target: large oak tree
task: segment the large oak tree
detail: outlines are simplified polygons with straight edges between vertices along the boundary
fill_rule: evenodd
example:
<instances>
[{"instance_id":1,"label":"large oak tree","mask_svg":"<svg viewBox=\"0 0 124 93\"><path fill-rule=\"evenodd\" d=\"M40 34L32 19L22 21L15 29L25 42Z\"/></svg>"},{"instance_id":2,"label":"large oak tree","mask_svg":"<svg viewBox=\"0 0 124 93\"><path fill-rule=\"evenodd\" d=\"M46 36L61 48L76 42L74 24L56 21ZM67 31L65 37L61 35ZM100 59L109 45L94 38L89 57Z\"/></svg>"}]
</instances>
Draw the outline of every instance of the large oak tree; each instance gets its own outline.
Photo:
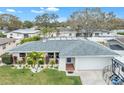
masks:
<instances>
[{"instance_id":1,"label":"large oak tree","mask_svg":"<svg viewBox=\"0 0 124 93\"><path fill-rule=\"evenodd\" d=\"M18 29L22 27L22 23L19 19L19 18L13 15L9 14L1 14L0 17L0 28L2 29L6 28L8 30L13 30Z\"/></svg>"},{"instance_id":2,"label":"large oak tree","mask_svg":"<svg viewBox=\"0 0 124 93\"><path fill-rule=\"evenodd\" d=\"M108 13L102 12L100 8L86 8L85 10L81 11L77 11L73 13L70 17L68 21L69 25L74 29L79 32L80 31L82 30L86 32L85 33L84 36L87 37L89 37L93 35L91 34L95 31L109 30L108 31L112 30L112 29L115 25L113 22L114 18L115 20L115 14L114 16L113 12Z\"/></svg>"},{"instance_id":3,"label":"large oak tree","mask_svg":"<svg viewBox=\"0 0 124 93\"><path fill-rule=\"evenodd\" d=\"M35 24L40 28L41 28L41 30L44 35L52 33L52 32L57 31L56 27L59 25L57 25L59 16L57 14L53 13L44 13L44 14L36 16L35 20ZM49 35L49 36L50 36L51 35Z\"/></svg>"}]
</instances>

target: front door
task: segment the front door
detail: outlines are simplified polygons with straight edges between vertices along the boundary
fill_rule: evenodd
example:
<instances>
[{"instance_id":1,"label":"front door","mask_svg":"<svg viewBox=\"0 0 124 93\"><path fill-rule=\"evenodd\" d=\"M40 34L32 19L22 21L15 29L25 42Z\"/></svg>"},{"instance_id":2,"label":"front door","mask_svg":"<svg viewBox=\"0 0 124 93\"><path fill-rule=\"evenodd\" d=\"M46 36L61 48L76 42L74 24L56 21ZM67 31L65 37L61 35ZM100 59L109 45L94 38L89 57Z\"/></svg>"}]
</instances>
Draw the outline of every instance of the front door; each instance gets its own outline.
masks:
<instances>
[{"instance_id":1,"label":"front door","mask_svg":"<svg viewBox=\"0 0 124 93\"><path fill-rule=\"evenodd\" d=\"M74 72L75 68L74 69L74 64L75 58L67 58L66 61L66 70L69 72Z\"/></svg>"}]
</instances>

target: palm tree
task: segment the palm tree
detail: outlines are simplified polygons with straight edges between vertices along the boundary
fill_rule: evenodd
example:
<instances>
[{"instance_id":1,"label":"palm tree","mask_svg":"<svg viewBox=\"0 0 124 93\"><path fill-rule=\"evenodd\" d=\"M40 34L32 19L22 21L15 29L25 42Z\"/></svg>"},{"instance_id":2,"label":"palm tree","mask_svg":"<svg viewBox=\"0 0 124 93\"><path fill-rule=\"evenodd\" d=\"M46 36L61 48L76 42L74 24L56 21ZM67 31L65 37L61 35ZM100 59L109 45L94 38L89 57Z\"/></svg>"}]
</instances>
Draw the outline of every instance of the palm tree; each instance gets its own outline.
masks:
<instances>
[{"instance_id":1,"label":"palm tree","mask_svg":"<svg viewBox=\"0 0 124 93\"><path fill-rule=\"evenodd\" d=\"M28 64L31 64L34 69L35 67L36 72L37 71L39 66L39 62L38 61L42 59L43 61L44 59L44 53L40 52L31 52L33 53L29 53L27 56L27 60ZM37 64L37 68L36 66Z\"/></svg>"}]
</instances>

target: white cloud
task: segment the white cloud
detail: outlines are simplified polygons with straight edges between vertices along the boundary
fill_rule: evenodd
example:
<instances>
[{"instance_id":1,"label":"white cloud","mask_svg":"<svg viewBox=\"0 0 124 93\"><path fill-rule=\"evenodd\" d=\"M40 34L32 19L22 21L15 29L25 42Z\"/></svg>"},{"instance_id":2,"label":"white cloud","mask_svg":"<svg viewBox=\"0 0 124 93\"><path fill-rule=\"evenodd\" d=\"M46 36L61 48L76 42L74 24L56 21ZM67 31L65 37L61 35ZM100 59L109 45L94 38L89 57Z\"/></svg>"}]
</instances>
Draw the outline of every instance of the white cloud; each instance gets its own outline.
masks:
<instances>
[{"instance_id":1,"label":"white cloud","mask_svg":"<svg viewBox=\"0 0 124 93\"><path fill-rule=\"evenodd\" d=\"M43 13L45 11L41 10L31 10L32 13Z\"/></svg>"},{"instance_id":2,"label":"white cloud","mask_svg":"<svg viewBox=\"0 0 124 93\"><path fill-rule=\"evenodd\" d=\"M6 9L7 12L17 12L13 9Z\"/></svg>"},{"instance_id":3,"label":"white cloud","mask_svg":"<svg viewBox=\"0 0 124 93\"><path fill-rule=\"evenodd\" d=\"M52 7L48 7L47 9L46 7L46 11L50 11L54 12L59 11L59 8Z\"/></svg>"},{"instance_id":4,"label":"white cloud","mask_svg":"<svg viewBox=\"0 0 124 93\"><path fill-rule=\"evenodd\" d=\"M41 13L50 12L54 12L59 11L59 8L52 7L44 8L41 7L40 10L31 10L32 13Z\"/></svg>"}]
</instances>

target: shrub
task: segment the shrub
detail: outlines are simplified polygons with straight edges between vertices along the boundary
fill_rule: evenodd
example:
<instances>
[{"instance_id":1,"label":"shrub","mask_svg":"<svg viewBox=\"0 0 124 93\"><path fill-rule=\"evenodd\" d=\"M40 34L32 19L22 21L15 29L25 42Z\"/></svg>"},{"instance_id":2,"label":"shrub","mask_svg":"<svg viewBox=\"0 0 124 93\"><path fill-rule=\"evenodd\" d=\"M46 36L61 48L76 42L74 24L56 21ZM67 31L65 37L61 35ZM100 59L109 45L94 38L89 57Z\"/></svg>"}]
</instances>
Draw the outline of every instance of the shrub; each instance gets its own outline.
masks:
<instances>
[{"instance_id":1,"label":"shrub","mask_svg":"<svg viewBox=\"0 0 124 93\"><path fill-rule=\"evenodd\" d=\"M28 42L35 41L36 41L40 40L40 36L32 36L34 37L26 38L22 39L20 43L21 44Z\"/></svg>"},{"instance_id":2,"label":"shrub","mask_svg":"<svg viewBox=\"0 0 124 93\"><path fill-rule=\"evenodd\" d=\"M7 54L4 54L0 57L2 57L2 62L8 65L12 64L13 63L12 58L12 56L10 54L6 53Z\"/></svg>"},{"instance_id":3,"label":"shrub","mask_svg":"<svg viewBox=\"0 0 124 93\"><path fill-rule=\"evenodd\" d=\"M52 66L57 63L55 61L53 58L51 61L50 59L50 63Z\"/></svg>"},{"instance_id":4,"label":"shrub","mask_svg":"<svg viewBox=\"0 0 124 93\"><path fill-rule=\"evenodd\" d=\"M28 64L31 65L33 64L33 60L30 58L28 58L27 61Z\"/></svg>"},{"instance_id":5,"label":"shrub","mask_svg":"<svg viewBox=\"0 0 124 93\"><path fill-rule=\"evenodd\" d=\"M38 62L38 63L42 65L43 63L44 65L44 60L43 59L39 59Z\"/></svg>"},{"instance_id":6,"label":"shrub","mask_svg":"<svg viewBox=\"0 0 124 93\"><path fill-rule=\"evenodd\" d=\"M123 35L124 35L124 32L119 32L116 34Z\"/></svg>"},{"instance_id":7,"label":"shrub","mask_svg":"<svg viewBox=\"0 0 124 93\"><path fill-rule=\"evenodd\" d=\"M1 32L0 33L0 37L5 38L3 37L7 37Z\"/></svg>"}]
</instances>

